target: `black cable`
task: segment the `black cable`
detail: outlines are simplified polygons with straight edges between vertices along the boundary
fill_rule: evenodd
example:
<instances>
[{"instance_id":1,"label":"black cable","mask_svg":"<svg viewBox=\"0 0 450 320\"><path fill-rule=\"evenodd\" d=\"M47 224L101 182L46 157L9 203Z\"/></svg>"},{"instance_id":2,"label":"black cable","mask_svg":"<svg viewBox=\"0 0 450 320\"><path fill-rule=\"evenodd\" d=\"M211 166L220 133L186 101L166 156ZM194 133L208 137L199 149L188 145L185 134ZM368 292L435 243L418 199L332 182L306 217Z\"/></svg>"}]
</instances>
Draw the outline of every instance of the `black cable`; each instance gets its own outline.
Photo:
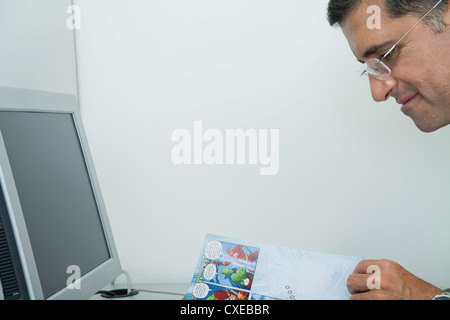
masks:
<instances>
[{"instance_id":1,"label":"black cable","mask_svg":"<svg viewBox=\"0 0 450 320\"><path fill-rule=\"evenodd\" d=\"M115 290L104 291L106 290L98 291L97 294L102 294L100 295L104 298L124 298L133 296L138 294L140 292L137 290L131 289L129 292L128 289L113 289Z\"/></svg>"}]
</instances>

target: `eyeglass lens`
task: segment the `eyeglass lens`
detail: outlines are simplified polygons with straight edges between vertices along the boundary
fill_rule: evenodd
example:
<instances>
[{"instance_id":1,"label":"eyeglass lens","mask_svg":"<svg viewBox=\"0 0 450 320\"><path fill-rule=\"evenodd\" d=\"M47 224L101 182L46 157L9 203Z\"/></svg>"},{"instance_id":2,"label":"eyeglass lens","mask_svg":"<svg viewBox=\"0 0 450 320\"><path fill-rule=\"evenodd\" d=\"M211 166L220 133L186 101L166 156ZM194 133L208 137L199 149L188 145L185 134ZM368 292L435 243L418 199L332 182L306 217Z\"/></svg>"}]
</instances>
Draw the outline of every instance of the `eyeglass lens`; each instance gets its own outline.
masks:
<instances>
[{"instance_id":1,"label":"eyeglass lens","mask_svg":"<svg viewBox=\"0 0 450 320\"><path fill-rule=\"evenodd\" d=\"M366 67L367 73L372 75L379 79L383 80L387 79L390 75L391 71L390 70L383 62L378 59L373 59L369 60L365 63Z\"/></svg>"}]
</instances>

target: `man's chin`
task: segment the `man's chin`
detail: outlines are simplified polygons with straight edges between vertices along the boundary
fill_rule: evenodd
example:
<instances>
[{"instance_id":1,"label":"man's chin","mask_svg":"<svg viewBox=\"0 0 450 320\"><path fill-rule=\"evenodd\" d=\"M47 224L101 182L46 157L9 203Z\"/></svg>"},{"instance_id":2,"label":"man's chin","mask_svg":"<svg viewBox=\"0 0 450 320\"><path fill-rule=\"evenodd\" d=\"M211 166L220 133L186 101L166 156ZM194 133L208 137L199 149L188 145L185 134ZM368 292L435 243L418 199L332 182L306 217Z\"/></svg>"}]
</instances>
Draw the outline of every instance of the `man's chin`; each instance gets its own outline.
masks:
<instances>
[{"instance_id":1,"label":"man's chin","mask_svg":"<svg viewBox=\"0 0 450 320\"><path fill-rule=\"evenodd\" d=\"M447 125L443 124L445 125L436 125L436 124L418 121L413 119L414 122L417 128L421 131L425 133L431 133Z\"/></svg>"}]
</instances>

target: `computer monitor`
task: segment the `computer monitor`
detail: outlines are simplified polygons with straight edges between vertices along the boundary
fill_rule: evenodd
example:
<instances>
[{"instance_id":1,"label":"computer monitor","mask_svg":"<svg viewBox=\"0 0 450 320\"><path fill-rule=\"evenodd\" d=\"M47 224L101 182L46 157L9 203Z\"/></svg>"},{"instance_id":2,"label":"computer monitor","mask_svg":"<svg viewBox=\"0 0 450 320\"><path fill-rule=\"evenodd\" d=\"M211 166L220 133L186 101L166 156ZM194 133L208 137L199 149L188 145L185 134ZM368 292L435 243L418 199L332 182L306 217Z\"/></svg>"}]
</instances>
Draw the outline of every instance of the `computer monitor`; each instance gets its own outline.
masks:
<instances>
[{"instance_id":1,"label":"computer monitor","mask_svg":"<svg viewBox=\"0 0 450 320\"><path fill-rule=\"evenodd\" d=\"M75 96L31 90L0 87L0 299L87 299L103 288L123 272L120 264L85 134Z\"/></svg>"}]
</instances>

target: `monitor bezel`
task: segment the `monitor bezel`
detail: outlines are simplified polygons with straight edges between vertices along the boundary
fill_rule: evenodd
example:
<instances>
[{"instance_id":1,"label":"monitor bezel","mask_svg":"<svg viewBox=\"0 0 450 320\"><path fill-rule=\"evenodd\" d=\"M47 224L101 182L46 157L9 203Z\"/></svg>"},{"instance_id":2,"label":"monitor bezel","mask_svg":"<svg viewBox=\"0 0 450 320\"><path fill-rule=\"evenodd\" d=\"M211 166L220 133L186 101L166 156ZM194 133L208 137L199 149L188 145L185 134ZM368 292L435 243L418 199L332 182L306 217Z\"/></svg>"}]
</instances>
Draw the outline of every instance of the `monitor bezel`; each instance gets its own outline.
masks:
<instances>
[{"instance_id":1,"label":"monitor bezel","mask_svg":"<svg viewBox=\"0 0 450 320\"><path fill-rule=\"evenodd\" d=\"M94 195L98 209L100 221L103 227L104 235L109 251L110 259L101 264L81 277L79 285L71 288L66 286L46 299L87 299L92 296L121 274L122 270L103 198L81 117L76 96L72 95L27 89L0 87L0 111L48 113L70 114L73 120L85 162ZM30 299L41 300L45 299L36 265L30 240L28 234L18 194L6 149L0 129L0 180L5 198L13 232L16 240L28 293Z\"/></svg>"}]
</instances>

